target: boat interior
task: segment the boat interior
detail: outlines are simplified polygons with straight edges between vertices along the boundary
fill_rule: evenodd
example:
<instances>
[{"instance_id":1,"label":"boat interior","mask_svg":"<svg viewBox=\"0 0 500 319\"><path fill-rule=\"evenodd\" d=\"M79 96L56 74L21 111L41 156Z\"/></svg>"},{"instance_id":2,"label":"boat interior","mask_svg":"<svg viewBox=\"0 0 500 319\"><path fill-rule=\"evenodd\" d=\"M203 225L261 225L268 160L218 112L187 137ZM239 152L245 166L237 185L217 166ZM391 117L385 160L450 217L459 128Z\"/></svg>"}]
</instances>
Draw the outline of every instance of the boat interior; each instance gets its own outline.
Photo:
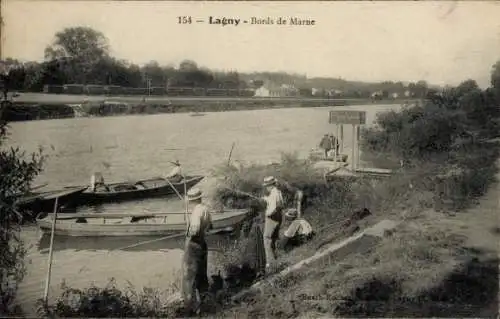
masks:
<instances>
[{"instance_id":1,"label":"boat interior","mask_svg":"<svg viewBox=\"0 0 500 319\"><path fill-rule=\"evenodd\" d=\"M102 184L96 185L95 192L120 192L141 190L154 188L161 187L165 186L167 180L158 178L160 179L154 179L135 182L127 182L112 184ZM184 183L184 180L179 181L171 182L173 185L177 184ZM187 177L186 182L187 182L191 179Z\"/></svg>"}]
</instances>

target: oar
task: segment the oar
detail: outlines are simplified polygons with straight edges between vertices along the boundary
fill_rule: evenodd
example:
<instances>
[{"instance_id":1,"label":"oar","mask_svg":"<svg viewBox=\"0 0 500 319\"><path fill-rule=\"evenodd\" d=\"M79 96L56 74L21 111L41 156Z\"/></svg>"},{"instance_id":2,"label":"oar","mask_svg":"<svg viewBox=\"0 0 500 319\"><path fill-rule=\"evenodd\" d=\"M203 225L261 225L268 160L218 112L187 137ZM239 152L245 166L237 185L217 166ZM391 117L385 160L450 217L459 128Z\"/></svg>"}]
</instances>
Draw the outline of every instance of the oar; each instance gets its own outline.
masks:
<instances>
[{"instance_id":1,"label":"oar","mask_svg":"<svg viewBox=\"0 0 500 319\"><path fill-rule=\"evenodd\" d=\"M48 304L48 296L50 284L52 265L53 251L53 247L55 231L55 227L57 218L58 204L58 197L56 197L55 200L54 208L53 215L54 213L54 218L52 224L50 243L49 250L48 269L46 277L46 282L44 294L44 301L46 307Z\"/></svg>"},{"instance_id":2,"label":"oar","mask_svg":"<svg viewBox=\"0 0 500 319\"><path fill-rule=\"evenodd\" d=\"M167 182L175 192L180 199L180 200L184 200L184 198L177 190L169 180L170 179L166 178L165 179ZM185 181L185 178L184 179Z\"/></svg>"},{"instance_id":3,"label":"oar","mask_svg":"<svg viewBox=\"0 0 500 319\"><path fill-rule=\"evenodd\" d=\"M30 188L30 192L31 191L42 188L48 185L48 183L46 183Z\"/></svg>"},{"instance_id":4,"label":"oar","mask_svg":"<svg viewBox=\"0 0 500 319\"><path fill-rule=\"evenodd\" d=\"M228 162L227 164L229 167L230 163L232 154L235 144L235 142L233 142L232 145L228 158Z\"/></svg>"},{"instance_id":5,"label":"oar","mask_svg":"<svg viewBox=\"0 0 500 319\"><path fill-rule=\"evenodd\" d=\"M234 189L232 189L228 187L224 187L225 189L233 191L233 192L248 196L249 197L256 199L260 201L263 199L251 194L240 190Z\"/></svg>"}]
</instances>

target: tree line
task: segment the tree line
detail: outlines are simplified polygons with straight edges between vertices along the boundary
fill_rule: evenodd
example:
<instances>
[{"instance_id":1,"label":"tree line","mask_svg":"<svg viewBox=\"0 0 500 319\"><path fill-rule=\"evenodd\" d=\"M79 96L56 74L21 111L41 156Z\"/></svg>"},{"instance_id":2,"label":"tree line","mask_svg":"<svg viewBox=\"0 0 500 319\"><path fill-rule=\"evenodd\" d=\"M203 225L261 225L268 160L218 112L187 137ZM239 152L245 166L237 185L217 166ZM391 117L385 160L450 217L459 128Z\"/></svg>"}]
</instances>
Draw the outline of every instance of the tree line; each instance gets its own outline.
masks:
<instances>
[{"instance_id":1,"label":"tree line","mask_svg":"<svg viewBox=\"0 0 500 319\"><path fill-rule=\"evenodd\" d=\"M45 61L23 63L11 58L4 60L5 65L12 66L8 79L4 77L4 86L15 91L42 92L45 85L59 86L69 84L116 86L136 88L156 87L222 89L237 89L258 88L270 81L276 85L291 84L299 91L300 95L313 96L312 87L317 89L315 95L323 96L330 95L336 90L341 92L335 94L341 97L368 98L378 90L384 99L394 93L401 95L410 90L412 97L424 97L429 87L425 81L406 84L399 82L365 83L332 78L308 78L304 75L281 72L262 72L246 73L216 71L201 67L193 60L184 60L177 66L170 65L162 66L156 61L152 61L142 66L111 56L109 42L103 33L88 27L70 27L56 33L53 42L44 49Z\"/></svg>"}]
</instances>

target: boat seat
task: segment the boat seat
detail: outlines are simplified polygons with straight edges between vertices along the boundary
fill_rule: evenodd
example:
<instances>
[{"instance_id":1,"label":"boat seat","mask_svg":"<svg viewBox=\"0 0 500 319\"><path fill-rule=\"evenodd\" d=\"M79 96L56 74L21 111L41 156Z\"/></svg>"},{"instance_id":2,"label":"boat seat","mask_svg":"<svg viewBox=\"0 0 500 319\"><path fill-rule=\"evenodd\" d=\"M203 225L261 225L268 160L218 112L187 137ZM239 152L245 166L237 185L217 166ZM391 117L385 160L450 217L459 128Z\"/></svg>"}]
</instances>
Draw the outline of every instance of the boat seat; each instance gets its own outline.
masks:
<instances>
[{"instance_id":1,"label":"boat seat","mask_svg":"<svg viewBox=\"0 0 500 319\"><path fill-rule=\"evenodd\" d=\"M123 185L118 185L113 188L114 191L122 191L137 190L137 187L135 185L129 184L125 184Z\"/></svg>"}]
</instances>

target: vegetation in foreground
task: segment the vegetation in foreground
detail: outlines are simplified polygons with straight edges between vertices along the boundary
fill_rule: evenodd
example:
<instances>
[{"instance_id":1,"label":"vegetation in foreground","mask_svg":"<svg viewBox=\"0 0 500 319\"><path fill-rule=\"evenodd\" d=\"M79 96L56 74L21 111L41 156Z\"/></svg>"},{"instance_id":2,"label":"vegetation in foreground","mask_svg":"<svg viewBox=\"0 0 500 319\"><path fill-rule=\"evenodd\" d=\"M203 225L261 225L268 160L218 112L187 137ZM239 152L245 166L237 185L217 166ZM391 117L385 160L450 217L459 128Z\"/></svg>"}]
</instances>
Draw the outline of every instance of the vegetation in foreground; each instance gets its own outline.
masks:
<instances>
[{"instance_id":1,"label":"vegetation in foreground","mask_svg":"<svg viewBox=\"0 0 500 319\"><path fill-rule=\"evenodd\" d=\"M2 109L0 109L0 223L0 273L1 277L0 286L0 316L5 316L15 314L19 312L15 298L18 285L25 275L24 258L26 251L24 245L19 236L20 228L23 216L23 212L17 211L14 207L15 195L26 192L29 188L31 183L41 170L43 157L41 153L36 153L29 156L17 148L5 149L2 144L8 136L7 125L1 118Z\"/></svg>"},{"instance_id":2,"label":"vegetation in foreground","mask_svg":"<svg viewBox=\"0 0 500 319\"><path fill-rule=\"evenodd\" d=\"M222 166L214 170L214 175L222 177L213 196L221 202L235 206L245 206L251 204L248 198L230 190L237 189L252 193L260 192L260 182L265 175L274 175L303 189L307 199L305 215L318 232L314 240L296 249L281 259L286 265L308 257L322 245L334 241L381 219L396 219L404 222L394 234L375 247L348 255L345 259L312 266L282 279L278 284L250 297L237 305L225 303L223 298L213 309L220 309L218 315L245 317L295 317L299 315L370 316L478 316L493 303L495 309L487 309L489 315L498 310L498 260L495 252L474 251L466 246L467 237L462 230L470 227L449 216L464 215L488 189L499 169L496 164L500 149L498 144L488 144L483 141L498 135L498 112L500 63L494 70L491 89L482 92L470 80L440 96L431 96L424 105L379 115L376 127L364 131L363 151L376 161L383 153L386 162L405 163L386 181L375 181L361 178L341 179L328 183L313 169L311 164L292 155L284 155L280 164L267 166ZM164 310L159 303L142 302L138 304L126 298L117 298L124 293L107 288L94 290L89 300L68 306L68 298L60 298L55 305L55 313L61 316L104 316L175 315L175 309ZM243 256L239 246L224 254L217 262L227 267L238 264ZM364 207L370 208L372 215L363 220L352 223L352 211ZM97 308L87 307L93 301ZM106 303L114 307L104 307Z\"/></svg>"}]
</instances>

